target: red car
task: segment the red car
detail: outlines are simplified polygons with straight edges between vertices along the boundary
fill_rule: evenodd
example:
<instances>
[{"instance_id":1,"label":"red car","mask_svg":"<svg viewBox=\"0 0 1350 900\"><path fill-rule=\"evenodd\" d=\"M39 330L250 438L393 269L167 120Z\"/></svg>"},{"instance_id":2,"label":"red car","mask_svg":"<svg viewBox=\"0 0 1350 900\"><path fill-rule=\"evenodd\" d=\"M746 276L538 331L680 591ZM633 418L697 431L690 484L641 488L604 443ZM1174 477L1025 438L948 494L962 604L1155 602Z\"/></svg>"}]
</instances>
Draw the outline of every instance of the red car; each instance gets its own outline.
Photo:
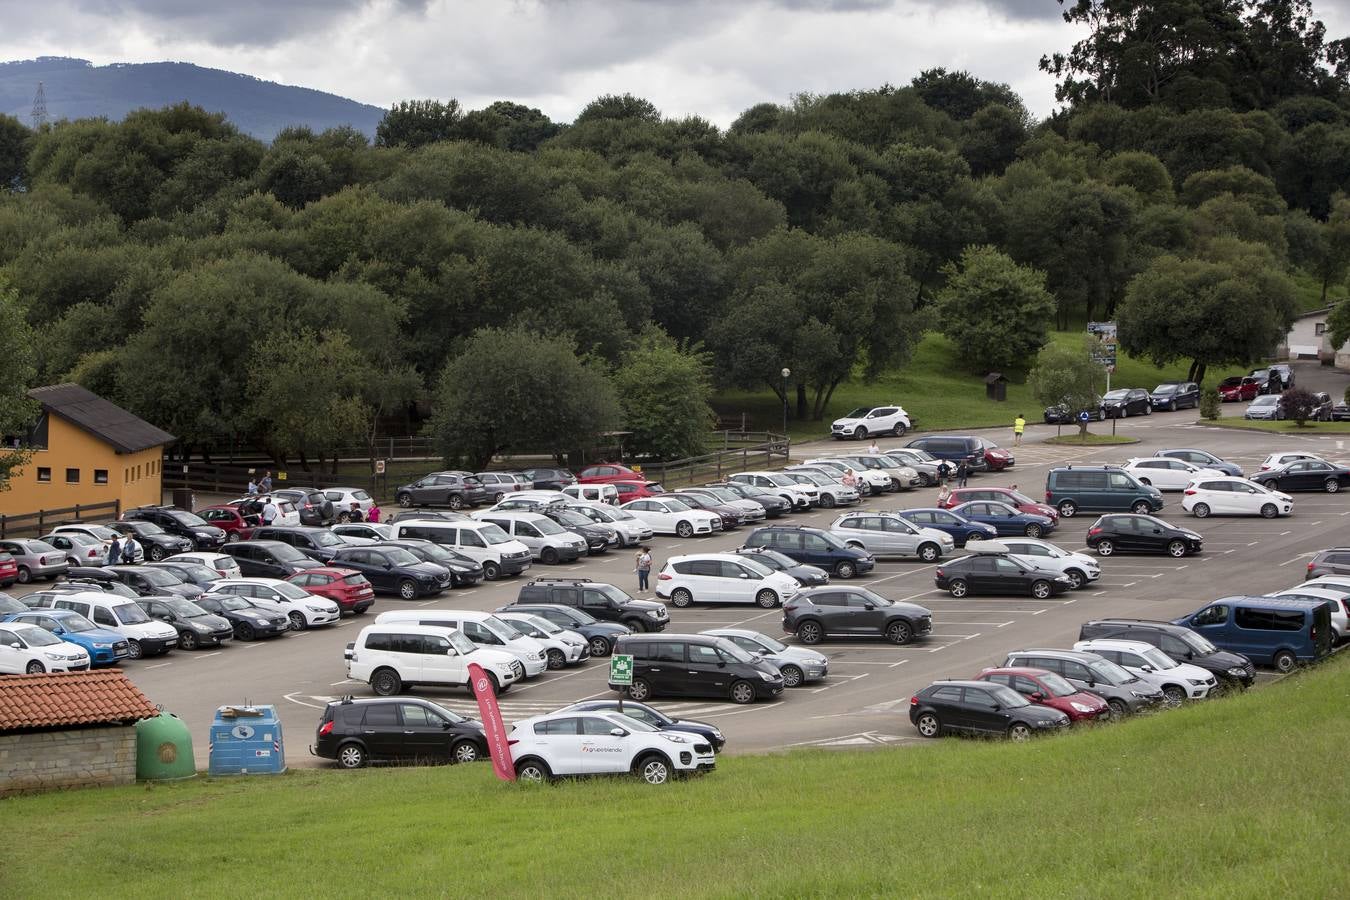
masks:
<instances>
[{"instance_id":1,"label":"red car","mask_svg":"<svg viewBox=\"0 0 1350 900\"><path fill-rule=\"evenodd\" d=\"M1231 376L1223 380L1217 388L1222 402L1247 401L1255 399L1260 392L1260 383L1257 378L1250 376Z\"/></svg>"},{"instance_id":2,"label":"red car","mask_svg":"<svg viewBox=\"0 0 1350 900\"><path fill-rule=\"evenodd\" d=\"M1008 667L984 669L978 679L1008 686L1033 702L1053 708L1068 715L1072 725L1085 721L1104 720L1111 718L1111 711L1107 702L1097 695L1080 691L1062 676L1044 669Z\"/></svg>"},{"instance_id":3,"label":"red car","mask_svg":"<svg viewBox=\"0 0 1350 900\"><path fill-rule=\"evenodd\" d=\"M632 480L613 481L609 483L614 485L618 493L618 503L622 504L628 501L654 496L665 492L663 487L658 482L650 482L640 479Z\"/></svg>"},{"instance_id":4,"label":"red car","mask_svg":"<svg viewBox=\"0 0 1350 900\"><path fill-rule=\"evenodd\" d=\"M1015 458L1011 451L999 447L987 439L976 438L984 452L984 457L988 471L995 472L1014 467Z\"/></svg>"},{"instance_id":5,"label":"red car","mask_svg":"<svg viewBox=\"0 0 1350 900\"><path fill-rule=\"evenodd\" d=\"M8 587L16 582L19 576L19 569L18 564L14 557L8 553L0 552L0 587Z\"/></svg>"},{"instance_id":6,"label":"red car","mask_svg":"<svg viewBox=\"0 0 1350 900\"><path fill-rule=\"evenodd\" d=\"M1016 490L1008 488L955 488L948 499L940 504L941 508L950 509L966 502L975 501L998 501L1013 507L1021 513L1040 515L1050 518L1053 522L1057 522L1059 517L1058 511L1053 507L1044 503L1038 502Z\"/></svg>"},{"instance_id":7,"label":"red car","mask_svg":"<svg viewBox=\"0 0 1350 900\"><path fill-rule=\"evenodd\" d=\"M227 505L208 507L198 510L197 514L210 524L225 531L227 542L250 539L255 528L261 525L261 519L255 515L243 516L236 507Z\"/></svg>"},{"instance_id":8,"label":"red car","mask_svg":"<svg viewBox=\"0 0 1350 900\"><path fill-rule=\"evenodd\" d=\"M609 463L586 467L577 473L576 479L578 483L610 483L618 481L646 481L641 472L634 470L620 464Z\"/></svg>"},{"instance_id":9,"label":"red car","mask_svg":"<svg viewBox=\"0 0 1350 900\"><path fill-rule=\"evenodd\" d=\"M374 593L372 585L361 573L349 569L334 567L321 567L304 571L291 576L288 581L309 593L336 602L342 612L363 613L374 603Z\"/></svg>"}]
</instances>

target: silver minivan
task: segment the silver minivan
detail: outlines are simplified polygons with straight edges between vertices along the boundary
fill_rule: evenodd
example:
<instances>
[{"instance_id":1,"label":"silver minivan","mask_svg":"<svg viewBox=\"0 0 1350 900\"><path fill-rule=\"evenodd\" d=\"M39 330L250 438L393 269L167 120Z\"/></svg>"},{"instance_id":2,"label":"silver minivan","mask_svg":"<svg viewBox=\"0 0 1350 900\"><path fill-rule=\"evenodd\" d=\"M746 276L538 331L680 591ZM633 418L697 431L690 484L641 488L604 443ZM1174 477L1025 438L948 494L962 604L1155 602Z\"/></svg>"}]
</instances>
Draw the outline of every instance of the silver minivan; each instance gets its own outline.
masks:
<instances>
[{"instance_id":1,"label":"silver minivan","mask_svg":"<svg viewBox=\"0 0 1350 900\"><path fill-rule=\"evenodd\" d=\"M474 513L473 517L478 520L496 525L508 535L528 547L534 559L549 565L566 562L572 562L585 555L587 546L584 538L565 529L552 519L537 513L522 511L489 510Z\"/></svg>"},{"instance_id":2,"label":"silver minivan","mask_svg":"<svg viewBox=\"0 0 1350 900\"><path fill-rule=\"evenodd\" d=\"M445 546L469 557L483 566L486 579L492 581L503 575L517 575L529 569L532 559L531 550L521 542L513 539L500 528L491 523L468 519L453 521L429 519L399 521L396 525L395 539L424 539Z\"/></svg>"}]
</instances>

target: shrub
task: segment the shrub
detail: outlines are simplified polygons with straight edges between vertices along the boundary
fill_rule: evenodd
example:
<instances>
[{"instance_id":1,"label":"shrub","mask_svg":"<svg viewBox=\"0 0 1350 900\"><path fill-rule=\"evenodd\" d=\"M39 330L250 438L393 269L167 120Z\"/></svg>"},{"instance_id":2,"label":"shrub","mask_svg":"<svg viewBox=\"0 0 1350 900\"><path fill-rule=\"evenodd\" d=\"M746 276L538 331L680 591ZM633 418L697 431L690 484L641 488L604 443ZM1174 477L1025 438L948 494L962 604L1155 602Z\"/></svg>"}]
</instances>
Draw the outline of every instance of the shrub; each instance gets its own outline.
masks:
<instances>
[{"instance_id":1,"label":"shrub","mask_svg":"<svg viewBox=\"0 0 1350 900\"><path fill-rule=\"evenodd\" d=\"M1199 412L1201 417L1211 420L1217 420L1221 414L1221 398L1216 388L1207 388L1202 392L1199 405Z\"/></svg>"},{"instance_id":2,"label":"shrub","mask_svg":"<svg viewBox=\"0 0 1350 900\"><path fill-rule=\"evenodd\" d=\"M1299 427L1303 427L1312 415L1317 403L1311 392L1296 388L1284 391L1281 397L1281 401L1285 418L1294 420Z\"/></svg>"}]
</instances>

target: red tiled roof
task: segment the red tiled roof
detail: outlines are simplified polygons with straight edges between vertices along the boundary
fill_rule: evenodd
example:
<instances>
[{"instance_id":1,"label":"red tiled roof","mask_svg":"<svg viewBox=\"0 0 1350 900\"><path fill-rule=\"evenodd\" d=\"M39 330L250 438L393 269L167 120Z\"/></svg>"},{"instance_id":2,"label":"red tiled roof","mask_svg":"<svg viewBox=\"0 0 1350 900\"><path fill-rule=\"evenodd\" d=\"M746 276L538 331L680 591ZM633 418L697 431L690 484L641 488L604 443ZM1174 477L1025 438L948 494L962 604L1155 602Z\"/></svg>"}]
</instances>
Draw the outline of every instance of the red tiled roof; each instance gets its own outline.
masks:
<instances>
[{"instance_id":1,"label":"red tiled roof","mask_svg":"<svg viewBox=\"0 0 1350 900\"><path fill-rule=\"evenodd\" d=\"M159 709L119 670L12 676L0 677L0 733L27 729L125 723L158 715Z\"/></svg>"}]
</instances>

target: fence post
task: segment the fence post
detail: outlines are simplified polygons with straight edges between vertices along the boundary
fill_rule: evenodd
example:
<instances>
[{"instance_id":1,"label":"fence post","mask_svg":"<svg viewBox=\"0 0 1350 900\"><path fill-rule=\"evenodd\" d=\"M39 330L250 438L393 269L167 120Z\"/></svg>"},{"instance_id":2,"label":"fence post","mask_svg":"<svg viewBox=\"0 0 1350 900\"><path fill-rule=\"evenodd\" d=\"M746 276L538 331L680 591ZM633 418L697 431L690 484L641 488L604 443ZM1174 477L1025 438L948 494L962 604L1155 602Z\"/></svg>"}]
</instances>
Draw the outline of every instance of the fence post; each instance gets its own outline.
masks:
<instances>
[{"instance_id":1,"label":"fence post","mask_svg":"<svg viewBox=\"0 0 1350 900\"><path fill-rule=\"evenodd\" d=\"M0 514L0 538L4 538L6 534L7 516Z\"/></svg>"}]
</instances>

